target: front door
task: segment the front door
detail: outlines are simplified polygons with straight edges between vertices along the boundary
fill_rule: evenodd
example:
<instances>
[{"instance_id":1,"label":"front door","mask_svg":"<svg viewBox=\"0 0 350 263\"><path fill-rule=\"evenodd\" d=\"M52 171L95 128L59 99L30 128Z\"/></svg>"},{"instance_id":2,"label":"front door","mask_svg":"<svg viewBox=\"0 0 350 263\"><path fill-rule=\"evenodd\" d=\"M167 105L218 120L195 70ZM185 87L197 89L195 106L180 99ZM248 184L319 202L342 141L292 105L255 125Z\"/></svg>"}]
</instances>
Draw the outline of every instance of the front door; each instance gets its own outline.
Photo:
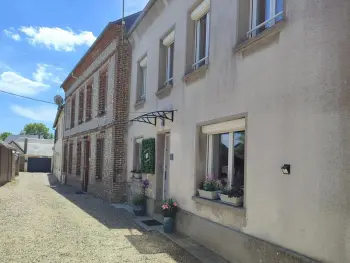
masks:
<instances>
[{"instance_id":1,"label":"front door","mask_svg":"<svg viewBox=\"0 0 350 263\"><path fill-rule=\"evenodd\" d=\"M166 134L165 136L164 151L164 170L163 183L163 199L167 199L169 195L168 192L169 175L170 157L170 134Z\"/></svg>"},{"instance_id":2,"label":"front door","mask_svg":"<svg viewBox=\"0 0 350 263\"><path fill-rule=\"evenodd\" d=\"M90 154L90 141L86 140L88 141L85 141L85 145L84 152L85 153L84 158L84 172L83 181L82 190L83 192L87 192L89 179L89 172Z\"/></svg>"}]
</instances>

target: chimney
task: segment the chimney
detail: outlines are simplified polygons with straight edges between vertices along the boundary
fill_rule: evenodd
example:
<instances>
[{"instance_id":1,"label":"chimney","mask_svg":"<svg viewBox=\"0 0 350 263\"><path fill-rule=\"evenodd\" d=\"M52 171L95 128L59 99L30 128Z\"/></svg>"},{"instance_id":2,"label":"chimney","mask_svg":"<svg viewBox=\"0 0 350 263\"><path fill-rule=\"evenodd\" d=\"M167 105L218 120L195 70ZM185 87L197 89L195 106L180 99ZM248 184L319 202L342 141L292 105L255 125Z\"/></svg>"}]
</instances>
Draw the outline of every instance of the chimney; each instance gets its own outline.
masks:
<instances>
[{"instance_id":1,"label":"chimney","mask_svg":"<svg viewBox=\"0 0 350 263\"><path fill-rule=\"evenodd\" d=\"M27 154L28 138L26 137L24 141L24 154Z\"/></svg>"}]
</instances>

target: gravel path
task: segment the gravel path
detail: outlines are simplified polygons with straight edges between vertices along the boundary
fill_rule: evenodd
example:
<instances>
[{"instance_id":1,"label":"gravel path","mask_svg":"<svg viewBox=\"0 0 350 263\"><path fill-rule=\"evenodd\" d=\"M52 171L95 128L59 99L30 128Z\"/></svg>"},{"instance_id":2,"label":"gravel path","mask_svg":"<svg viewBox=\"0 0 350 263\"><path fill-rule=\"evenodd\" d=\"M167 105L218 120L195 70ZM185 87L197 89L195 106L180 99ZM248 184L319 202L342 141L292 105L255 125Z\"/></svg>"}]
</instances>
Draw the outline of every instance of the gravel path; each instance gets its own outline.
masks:
<instances>
[{"instance_id":1,"label":"gravel path","mask_svg":"<svg viewBox=\"0 0 350 263\"><path fill-rule=\"evenodd\" d=\"M19 263L24 262L141 262L191 262L195 263L199 262L185 251L157 232L143 232L131 219L131 215L124 210L114 208L100 200L87 195L76 195L74 189L56 184L52 177L45 174L22 173L16 180L0 188L0 261L8 263L13 262Z\"/></svg>"}]
</instances>

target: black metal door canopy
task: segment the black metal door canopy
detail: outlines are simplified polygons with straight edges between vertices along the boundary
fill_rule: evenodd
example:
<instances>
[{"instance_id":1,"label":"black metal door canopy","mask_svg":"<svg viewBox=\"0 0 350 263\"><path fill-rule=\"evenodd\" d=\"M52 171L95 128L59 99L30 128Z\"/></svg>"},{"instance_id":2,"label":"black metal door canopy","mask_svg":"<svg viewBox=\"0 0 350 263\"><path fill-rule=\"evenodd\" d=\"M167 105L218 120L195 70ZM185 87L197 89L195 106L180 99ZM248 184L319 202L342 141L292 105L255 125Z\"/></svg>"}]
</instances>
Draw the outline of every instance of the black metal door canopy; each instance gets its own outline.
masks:
<instances>
[{"instance_id":1,"label":"black metal door canopy","mask_svg":"<svg viewBox=\"0 0 350 263\"><path fill-rule=\"evenodd\" d=\"M144 114L133 119L128 122L139 122L149 124L156 126L157 124L157 118L161 119L162 121L169 120L172 122L174 121L174 114L175 110L172 110L168 111L155 111Z\"/></svg>"}]
</instances>

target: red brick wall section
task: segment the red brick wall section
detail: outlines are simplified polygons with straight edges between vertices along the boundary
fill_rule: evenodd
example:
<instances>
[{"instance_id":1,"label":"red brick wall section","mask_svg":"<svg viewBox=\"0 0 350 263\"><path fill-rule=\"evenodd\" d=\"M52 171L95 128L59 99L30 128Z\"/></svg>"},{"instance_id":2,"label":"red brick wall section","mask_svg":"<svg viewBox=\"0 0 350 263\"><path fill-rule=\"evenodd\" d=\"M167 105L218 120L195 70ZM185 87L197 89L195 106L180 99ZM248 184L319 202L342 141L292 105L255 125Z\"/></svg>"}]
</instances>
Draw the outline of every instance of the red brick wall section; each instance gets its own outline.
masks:
<instances>
[{"instance_id":1,"label":"red brick wall section","mask_svg":"<svg viewBox=\"0 0 350 263\"><path fill-rule=\"evenodd\" d=\"M116 80L114 96L114 120L116 124L113 129L113 144L114 148L113 155L114 162L113 185L113 202L120 202L124 201L126 192L126 178L127 168L126 164L127 148L127 124L129 112L129 91L131 67L131 48L129 44L125 39L124 43L120 38L120 42L117 48L116 57L116 67L115 78Z\"/></svg>"},{"instance_id":2,"label":"red brick wall section","mask_svg":"<svg viewBox=\"0 0 350 263\"><path fill-rule=\"evenodd\" d=\"M81 90L79 93L79 107L78 118L78 122L80 125L83 121L84 105L84 90Z\"/></svg>"},{"instance_id":3,"label":"red brick wall section","mask_svg":"<svg viewBox=\"0 0 350 263\"><path fill-rule=\"evenodd\" d=\"M87 121L91 119L92 117L92 84L90 84L87 86L86 97L86 113L85 120Z\"/></svg>"},{"instance_id":4,"label":"red brick wall section","mask_svg":"<svg viewBox=\"0 0 350 263\"><path fill-rule=\"evenodd\" d=\"M75 124L75 106L76 108L75 100L76 102L75 96L73 96L71 104L71 128L73 128Z\"/></svg>"},{"instance_id":5,"label":"red brick wall section","mask_svg":"<svg viewBox=\"0 0 350 263\"><path fill-rule=\"evenodd\" d=\"M99 94L98 103L98 115L102 115L105 113L106 107L106 96L108 84L108 74L106 70L105 70L101 72L100 71L99 82L99 89L98 96Z\"/></svg>"},{"instance_id":6,"label":"red brick wall section","mask_svg":"<svg viewBox=\"0 0 350 263\"><path fill-rule=\"evenodd\" d=\"M82 150L82 143L83 142L79 141L77 143L77 153L76 170L76 174L78 177L81 173L81 166Z\"/></svg>"}]
</instances>

